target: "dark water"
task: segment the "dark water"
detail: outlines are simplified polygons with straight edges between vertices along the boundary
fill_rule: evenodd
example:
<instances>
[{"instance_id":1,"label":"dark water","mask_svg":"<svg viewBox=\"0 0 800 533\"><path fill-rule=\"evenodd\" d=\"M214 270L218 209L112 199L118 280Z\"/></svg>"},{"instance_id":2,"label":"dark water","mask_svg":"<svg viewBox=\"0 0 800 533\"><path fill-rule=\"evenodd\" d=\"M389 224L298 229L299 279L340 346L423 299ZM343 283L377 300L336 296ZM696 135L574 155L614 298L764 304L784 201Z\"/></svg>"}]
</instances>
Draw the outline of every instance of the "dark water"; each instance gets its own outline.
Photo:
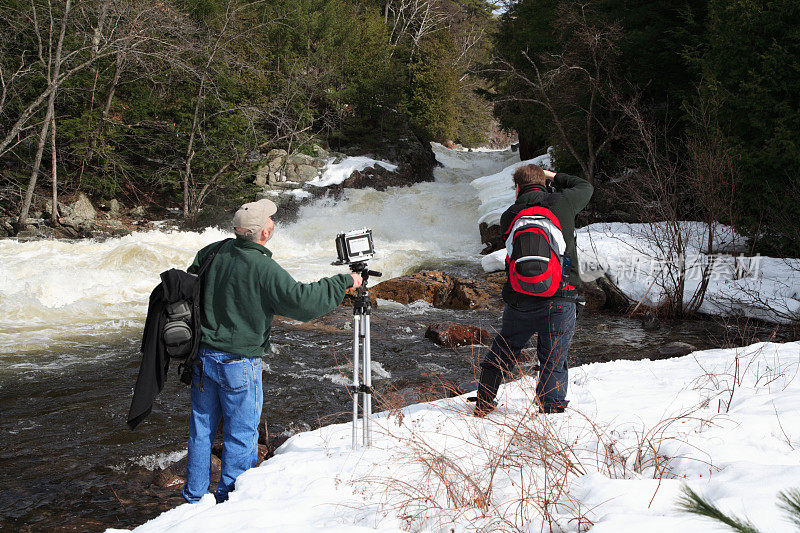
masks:
<instances>
[{"instance_id":1,"label":"dark water","mask_svg":"<svg viewBox=\"0 0 800 533\"><path fill-rule=\"evenodd\" d=\"M92 364L78 364L59 369L0 374L0 432L3 444L0 448L0 527L4 530L91 531L139 525L166 509L181 503L178 490L166 492L152 488L153 471L141 465L144 459L185 450L188 418L188 389L180 384L174 371L148 419L133 432L124 425L139 362L137 333L99 345L76 346ZM350 419L349 397L343 383L350 381L349 361L352 347L351 310L343 306L314 324L301 326L286 322L276 322L273 338L274 353L264 357L264 414L271 434L300 430ZM377 392L387 401L409 403L437 396L442 378L465 382L473 378L475 365L482 351L479 347L450 349L438 347L422 336L430 323L456 320L494 331L500 328L499 311L454 311L387 305L374 310L372 332ZM639 320L595 312L586 314L579 323L571 352L572 364L627 358L659 358L658 347L679 339L703 349L725 343L725 329L708 321L670 322L653 331L646 331Z\"/></svg>"}]
</instances>

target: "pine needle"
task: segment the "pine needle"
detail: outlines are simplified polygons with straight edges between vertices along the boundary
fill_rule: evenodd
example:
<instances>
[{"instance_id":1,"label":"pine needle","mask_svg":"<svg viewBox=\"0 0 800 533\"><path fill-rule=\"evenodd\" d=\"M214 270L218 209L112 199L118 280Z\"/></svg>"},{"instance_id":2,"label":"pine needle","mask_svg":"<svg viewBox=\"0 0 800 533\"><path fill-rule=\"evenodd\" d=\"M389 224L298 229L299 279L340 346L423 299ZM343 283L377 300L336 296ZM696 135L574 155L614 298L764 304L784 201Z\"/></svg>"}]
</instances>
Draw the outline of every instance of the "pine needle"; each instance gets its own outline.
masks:
<instances>
[{"instance_id":1,"label":"pine needle","mask_svg":"<svg viewBox=\"0 0 800 533\"><path fill-rule=\"evenodd\" d=\"M789 490L779 492L779 508L785 512L788 520L794 524L800 530L800 490L796 489L789 489Z\"/></svg>"},{"instance_id":2,"label":"pine needle","mask_svg":"<svg viewBox=\"0 0 800 533\"><path fill-rule=\"evenodd\" d=\"M683 495L678 502L678 508L683 511L712 519L727 525L739 533L759 533L755 526L748 521L744 521L734 515L729 516L725 514L718 508L711 503L705 500L685 484L682 490ZM799 501L794 501L792 505L796 505Z\"/></svg>"}]
</instances>

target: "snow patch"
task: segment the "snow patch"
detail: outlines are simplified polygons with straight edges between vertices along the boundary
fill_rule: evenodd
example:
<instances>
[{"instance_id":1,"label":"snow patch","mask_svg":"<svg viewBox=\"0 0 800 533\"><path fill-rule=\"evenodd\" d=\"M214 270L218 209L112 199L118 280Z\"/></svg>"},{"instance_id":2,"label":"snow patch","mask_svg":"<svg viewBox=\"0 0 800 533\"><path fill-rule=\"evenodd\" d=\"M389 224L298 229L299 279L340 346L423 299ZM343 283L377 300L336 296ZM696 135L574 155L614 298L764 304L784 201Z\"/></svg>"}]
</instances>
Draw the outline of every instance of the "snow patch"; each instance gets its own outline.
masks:
<instances>
[{"instance_id":1,"label":"snow patch","mask_svg":"<svg viewBox=\"0 0 800 533\"><path fill-rule=\"evenodd\" d=\"M392 172L398 169L397 165L363 156L357 156L353 157L347 157L338 163L331 161L324 166L322 170L322 174L316 178L307 183L319 187L323 187L340 184L350 177L354 171L362 171L369 167L380 166Z\"/></svg>"}]
</instances>

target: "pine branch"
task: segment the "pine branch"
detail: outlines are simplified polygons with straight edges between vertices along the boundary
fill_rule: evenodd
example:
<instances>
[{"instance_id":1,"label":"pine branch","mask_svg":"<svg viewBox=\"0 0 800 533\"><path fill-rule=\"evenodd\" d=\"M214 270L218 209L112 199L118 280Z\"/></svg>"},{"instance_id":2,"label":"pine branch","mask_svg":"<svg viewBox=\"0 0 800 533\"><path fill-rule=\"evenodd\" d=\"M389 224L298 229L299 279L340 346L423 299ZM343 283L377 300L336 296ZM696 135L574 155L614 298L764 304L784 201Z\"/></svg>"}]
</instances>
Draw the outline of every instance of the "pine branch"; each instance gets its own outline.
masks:
<instances>
[{"instance_id":1,"label":"pine branch","mask_svg":"<svg viewBox=\"0 0 800 533\"><path fill-rule=\"evenodd\" d=\"M795 525L800 530L800 490L796 489L789 489L789 490L779 492L779 508L785 512L789 521Z\"/></svg>"},{"instance_id":2,"label":"pine branch","mask_svg":"<svg viewBox=\"0 0 800 533\"><path fill-rule=\"evenodd\" d=\"M740 519L734 515L729 516L725 514L718 508L711 503L705 500L686 485L682 489L683 495L678 502L678 508L683 511L705 517L710 518L727 525L739 533L760 533L752 523Z\"/></svg>"}]
</instances>

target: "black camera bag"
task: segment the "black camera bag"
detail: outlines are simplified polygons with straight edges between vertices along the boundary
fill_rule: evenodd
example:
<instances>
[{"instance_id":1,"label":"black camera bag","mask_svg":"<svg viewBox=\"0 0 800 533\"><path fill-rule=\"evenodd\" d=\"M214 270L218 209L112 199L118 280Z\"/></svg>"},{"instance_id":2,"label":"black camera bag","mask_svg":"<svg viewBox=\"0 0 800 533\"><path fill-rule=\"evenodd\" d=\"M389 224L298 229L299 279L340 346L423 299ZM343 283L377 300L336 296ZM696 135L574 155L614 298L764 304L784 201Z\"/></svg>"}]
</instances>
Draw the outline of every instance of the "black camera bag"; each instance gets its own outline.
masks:
<instances>
[{"instance_id":1,"label":"black camera bag","mask_svg":"<svg viewBox=\"0 0 800 533\"><path fill-rule=\"evenodd\" d=\"M199 346L200 328L200 308L204 278L206 272L222 245L230 239L226 239L215 246L211 251L201 266L197 274L192 292L193 296L191 300L179 300L167 303L165 307L165 322L162 332L162 338L167 353L171 359L184 361L184 365L190 366L188 359L194 359Z\"/></svg>"}]
</instances>

